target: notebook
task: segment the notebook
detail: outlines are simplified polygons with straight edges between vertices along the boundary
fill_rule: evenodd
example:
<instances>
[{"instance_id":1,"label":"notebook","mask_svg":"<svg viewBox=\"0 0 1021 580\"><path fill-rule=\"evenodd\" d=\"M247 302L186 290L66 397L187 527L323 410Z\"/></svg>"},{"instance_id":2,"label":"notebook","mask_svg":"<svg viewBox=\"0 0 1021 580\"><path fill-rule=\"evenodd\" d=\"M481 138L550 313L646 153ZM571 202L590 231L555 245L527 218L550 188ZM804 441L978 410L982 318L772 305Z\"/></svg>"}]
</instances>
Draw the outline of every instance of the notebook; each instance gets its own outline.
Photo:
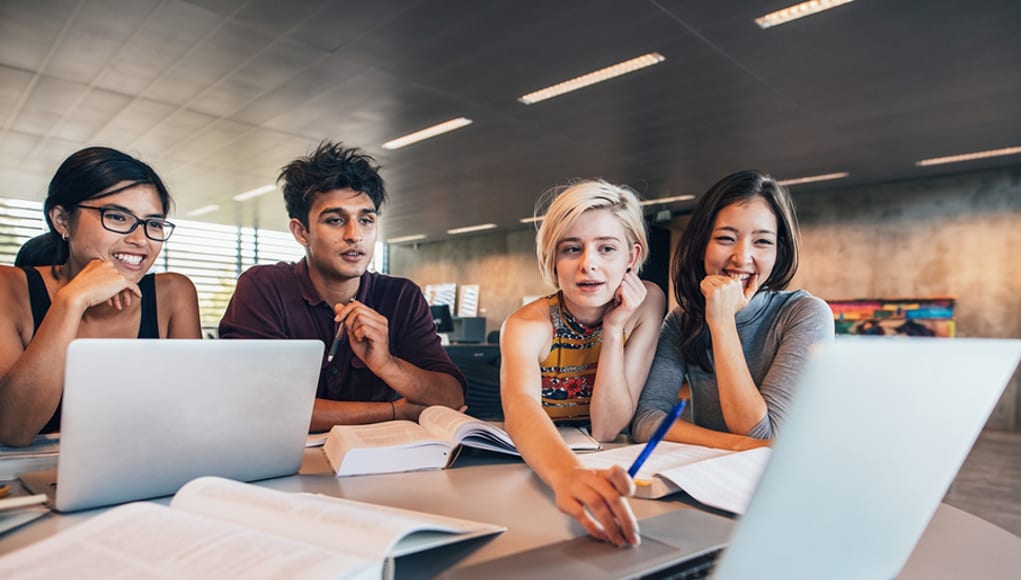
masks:
<instances>
[{"instance_id":1,"label":"notebook","mask_svg":"<svg viewBox=\"0 0 1021 580\"><path fill-rule=\"evenodd\" d=\"M823 345L810 354L786 422L746 513L736 522L688 508L640 521L643 542L637 549L622 550L583 536L449 572L447 578L486 577L493 580L519 574L533 578L619 578L688 573L689 566L707 572L722 547L714 577L725 580L751 578L893 578L901 571L1021 358L1021 340L854 337Z\"/></svg>"},{"instance_id":2,"label":"notebook","mask_svg":"<svg viewBox=\"0 0 1021 580\"><path fill-rule=\"evenodd\" d=\"M68 347L65 375L58 470L21 475L22 482L33 492L51 495L51 506L60 511L70 511L174 494L182 484L200 476L211 475L246 481L294 474L301 465L323 355L324 343L313 340L182 340L76 339Z\"/></svg>"}]
</instances>

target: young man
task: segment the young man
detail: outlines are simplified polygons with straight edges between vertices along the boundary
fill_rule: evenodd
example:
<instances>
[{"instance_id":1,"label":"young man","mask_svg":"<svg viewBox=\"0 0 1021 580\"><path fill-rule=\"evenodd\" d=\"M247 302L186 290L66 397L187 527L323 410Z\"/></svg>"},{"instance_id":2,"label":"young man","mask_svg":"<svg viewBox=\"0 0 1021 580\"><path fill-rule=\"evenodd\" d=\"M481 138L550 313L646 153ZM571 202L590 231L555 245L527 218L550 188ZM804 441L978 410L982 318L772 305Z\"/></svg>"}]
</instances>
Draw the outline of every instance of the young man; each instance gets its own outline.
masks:
<instances>
[{"instance_id":1,"label":"young man","mask_svg":"<svg viewBox=\"0 0 1021 580\"><path fill-rule=\"evenodd\" d=\"M326 346L310 431L325 431L336 424L372 423L397 419L417 420L420 411L428 405L462 406L467 382L442 348L427 304L418 287L409 280L368 272L378 232L379 209L386 199L383 182L373 159L356 148L346 149L339 143L323 142L312 155L292 161L280 174L292 235L307 251L300 262L253 266L239 277L234 295L219 326L220 338L269 338L320 339ZM328 354L337 335L339 346L331 361Z\"/></svg>"}]
</instances>

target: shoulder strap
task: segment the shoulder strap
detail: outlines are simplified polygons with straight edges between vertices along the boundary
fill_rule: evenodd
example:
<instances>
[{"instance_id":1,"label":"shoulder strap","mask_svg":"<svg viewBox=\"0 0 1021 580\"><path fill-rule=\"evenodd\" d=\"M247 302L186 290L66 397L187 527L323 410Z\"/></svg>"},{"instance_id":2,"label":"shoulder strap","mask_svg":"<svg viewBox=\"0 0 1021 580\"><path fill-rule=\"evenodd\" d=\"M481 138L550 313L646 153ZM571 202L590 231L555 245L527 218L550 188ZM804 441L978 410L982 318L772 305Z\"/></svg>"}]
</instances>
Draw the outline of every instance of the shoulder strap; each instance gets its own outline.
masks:
<instances>
[{"instance_id":1,"label":"shoulder strap","mask_svg":"<svg viewBox=\"0 0 1021 580\"><path fill-rule=\"evenodd\" d=\"M142 294L141 311L141 315L138 338L160 338L159 331L157 304L157 298L155 284L155 274L148 274L138 283Z\"/></svg>"},{"instance_id":2,"label":"shoulder strap","mask_svg":"<svg viewBox=\"0 0 1021 580\"><path fill-rule=\"evenodd\" d=\"M33 317L35 331L39 328L51 303L45 283L42 277L34 267L30 266L20 266L26 275L28 286L30 305Z\"/></svg>"}]
</instances>

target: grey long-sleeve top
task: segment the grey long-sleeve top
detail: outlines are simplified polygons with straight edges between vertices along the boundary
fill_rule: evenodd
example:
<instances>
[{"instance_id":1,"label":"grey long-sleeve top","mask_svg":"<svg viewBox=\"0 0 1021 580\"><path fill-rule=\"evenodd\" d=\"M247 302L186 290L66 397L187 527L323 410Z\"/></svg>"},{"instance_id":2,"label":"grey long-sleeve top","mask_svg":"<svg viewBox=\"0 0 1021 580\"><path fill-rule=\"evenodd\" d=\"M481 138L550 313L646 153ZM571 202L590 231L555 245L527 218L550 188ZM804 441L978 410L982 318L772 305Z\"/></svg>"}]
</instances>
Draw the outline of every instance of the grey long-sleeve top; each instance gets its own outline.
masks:
<instances>
[{"instance_id":1,"label":"grey long-sleeve top","mask_svg":"<svg viewBox=\"0 0 1021 580\"><path fill-rule=\"evenodd\" d=\"M767 408L766 416L745 435L761 439L773 438L781 428L789 410L795 384L804 365L809 348L820 341L832 340L834 335L833 313L825 302L803 290L789 291L759 292L736 316L737 329L750 373L765 401ZM706 372L696 364L688 365L680 351L680 309L668 314L663 324L653 364L639 400L632 426L632 435L636 441L647 441L677 400L680 388L686 374L691 388L692 417L696 425L729 433L723 416L715 374Z\"/></svg>"}]
</instances>

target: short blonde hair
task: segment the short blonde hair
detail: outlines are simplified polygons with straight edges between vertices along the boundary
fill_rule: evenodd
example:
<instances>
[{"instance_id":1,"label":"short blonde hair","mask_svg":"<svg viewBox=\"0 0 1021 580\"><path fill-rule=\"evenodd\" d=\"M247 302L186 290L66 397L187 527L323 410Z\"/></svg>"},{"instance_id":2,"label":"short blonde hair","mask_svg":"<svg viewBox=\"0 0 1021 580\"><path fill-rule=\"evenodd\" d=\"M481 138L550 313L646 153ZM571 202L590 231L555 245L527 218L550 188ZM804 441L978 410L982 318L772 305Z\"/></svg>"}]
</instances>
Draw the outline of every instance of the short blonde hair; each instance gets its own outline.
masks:
<instances>
[{"instance_id":1,"label":"short blonde hair","mask_svg":"<svg viewBox=\"0 0 1021 580\"><path fill-rule=\"evenodd\" d=\"M554 189L547 192L540 198L536 211L537 216L543 215L542 207L547 206L544 219L536 234L536 252L541 273L547 284L559 289L556 272L556 247L566 233L586 211L599 209L608 209L617 217L625 229L629 247L637 242L640 247L638 259L635 268L636 274L641 268L649 254L645 222L637 194L629 188L612 184L602 180L583 180L571 184L563 189Z\"/></svg>"}]
</instances>

